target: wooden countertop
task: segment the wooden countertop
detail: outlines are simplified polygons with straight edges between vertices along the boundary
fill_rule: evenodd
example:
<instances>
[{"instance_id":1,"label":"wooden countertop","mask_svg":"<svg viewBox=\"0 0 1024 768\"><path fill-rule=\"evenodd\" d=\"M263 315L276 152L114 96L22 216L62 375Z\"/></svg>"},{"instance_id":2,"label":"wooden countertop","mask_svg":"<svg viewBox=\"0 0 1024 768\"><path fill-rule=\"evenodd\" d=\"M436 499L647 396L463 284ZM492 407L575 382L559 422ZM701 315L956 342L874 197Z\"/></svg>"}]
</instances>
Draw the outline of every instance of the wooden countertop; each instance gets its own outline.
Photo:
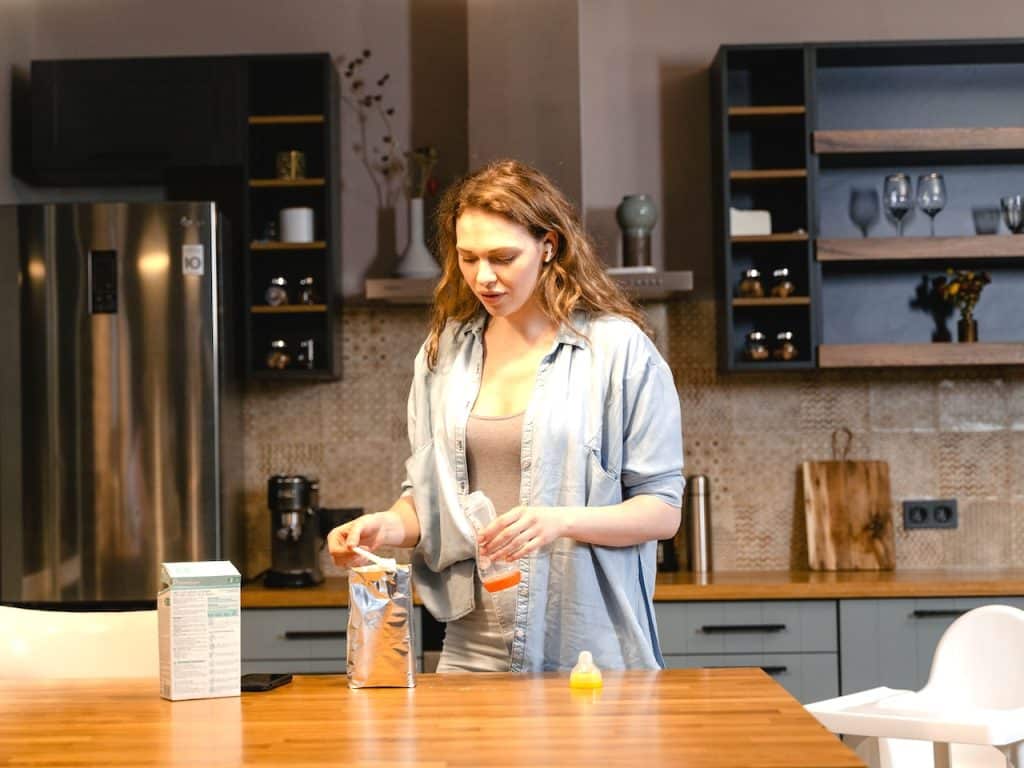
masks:
<instances>
[{"instance_id":1,"label":"wooden countertop","mask_svg":"<svg viewBox=\"0 0 1024 768\"><path fill-rule=\"evenodd\" d=\"M790 599L889 598L988 596L1024 596L1024 568L1001 568L996 569L958 569L924 570L912 569L876 572L742 571L716 571L702 578L688 572L658 574L655 601L761 600ZM332 577L319 586L299 589L268 589L257 583L242 587L241 598L243 608L312 607L335 607L348 605L347 579Z\"/></svg>"},{"instance_id":2,"label":"wooden countertop","mask_svg":"<svg viewBox=\"0 0 1024 768\"><path fill-rule=\"evenodd\" d=\"M599 692L569 690L566 675L467 674L419 675L416 689L349 689L344 676L296 676L292 683L271 691L232 698L171 702L159 699L157 680L0 681L0 755L7 764L58 765L206 765L343 766L396 765L477 767L686 765L690 768L750 767L759 768L864 768L864 764L761 670L734 669L608 672Z\"/></svg>"}]
</instances>

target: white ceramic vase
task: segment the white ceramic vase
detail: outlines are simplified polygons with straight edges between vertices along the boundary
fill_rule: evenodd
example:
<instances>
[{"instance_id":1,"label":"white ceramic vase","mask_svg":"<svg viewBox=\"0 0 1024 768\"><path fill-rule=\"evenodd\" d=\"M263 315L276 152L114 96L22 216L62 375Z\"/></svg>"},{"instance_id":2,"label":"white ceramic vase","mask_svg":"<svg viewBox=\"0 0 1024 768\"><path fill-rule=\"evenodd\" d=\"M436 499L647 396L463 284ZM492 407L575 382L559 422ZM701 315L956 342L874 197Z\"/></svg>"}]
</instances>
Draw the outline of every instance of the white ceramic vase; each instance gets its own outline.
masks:
<instances>
[{"instance_id":1,"label":"white ceramic vase","mask_svg":"<svg viewBox=\"0 0 1024 768\"><path fill-rule=\"evenodd\" d=\"M408 243L395 268L395 275L404 278L431 278L438 277L441 273L440 266L424 242L423 198L410 198L408 208L409 214Z\"/></svg>"}]
</instances>

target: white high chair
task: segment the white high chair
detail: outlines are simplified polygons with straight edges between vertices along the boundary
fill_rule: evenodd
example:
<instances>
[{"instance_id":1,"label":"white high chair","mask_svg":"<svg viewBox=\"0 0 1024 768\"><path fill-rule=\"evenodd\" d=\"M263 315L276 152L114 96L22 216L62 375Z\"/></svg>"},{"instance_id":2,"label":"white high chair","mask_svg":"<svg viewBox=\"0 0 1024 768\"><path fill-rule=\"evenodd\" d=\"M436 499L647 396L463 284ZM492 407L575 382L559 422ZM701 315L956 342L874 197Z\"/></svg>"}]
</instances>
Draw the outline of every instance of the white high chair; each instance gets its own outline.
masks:
<instances>
[{"instance_id":1,"label":"white high chair","mask_svg":"<svg viewBox=\"0 0 1024 768\"><path fill-rule=\"evenodd\" d=\"M918 693L882 687L806 705L806 709L832 732L847 735L849 745L873 768L937 768L989 766L1024 768L1024 611L1006 606L989 605L975 609L958 618L942 636L934 654L928 682Z\"/></svg>"},{"instance_id":2,"label":"white high chair","mask_svg":"<svg viewBox=\"0 0 1024 768\"><path fill-rule=\"evenodd\" d=\"M0 606L0 679L118 677L157 677L159 673L158 630L157 611L61 611L39 610Z\"/></svg>"}]
</instances>

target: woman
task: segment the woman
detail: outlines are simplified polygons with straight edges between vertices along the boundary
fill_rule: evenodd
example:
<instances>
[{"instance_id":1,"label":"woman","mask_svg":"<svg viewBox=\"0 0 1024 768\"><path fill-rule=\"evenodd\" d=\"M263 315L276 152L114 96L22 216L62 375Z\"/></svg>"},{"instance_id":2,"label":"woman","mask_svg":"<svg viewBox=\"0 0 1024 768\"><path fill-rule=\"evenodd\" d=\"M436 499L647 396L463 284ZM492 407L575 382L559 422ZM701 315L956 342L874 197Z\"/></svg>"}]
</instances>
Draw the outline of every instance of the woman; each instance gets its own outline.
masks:
<instances>
[{"instance_id":1,"label":"woman","mask_svg":"<svg viewBox=\"0 0 1024 768\"><path fill-rule=\"evenodd\" d=\"M413 547L414 580L424 605L447 628L438 671L536 671L572 668L580 650L590 650L600 668L658 668L662 666L652 602L657 540L671 537L678 528L683 484L679 403L670 371L649 338L645 319L606 274L571 205L543 174L516 161L497 161L454 184L438 209L438 239L444 273L436 290L430 333L417 358L407 412L411 452L402 495L388 511L362 517L332 531L327 542L336 563L347 566L363 564L351 547ZM493 594L483 591L475 566L477 541L459 506L467 494L479 488L493 500L499 517L479 534L480 554L519 563L519 585Z\"/></svg>"}]
</instances>

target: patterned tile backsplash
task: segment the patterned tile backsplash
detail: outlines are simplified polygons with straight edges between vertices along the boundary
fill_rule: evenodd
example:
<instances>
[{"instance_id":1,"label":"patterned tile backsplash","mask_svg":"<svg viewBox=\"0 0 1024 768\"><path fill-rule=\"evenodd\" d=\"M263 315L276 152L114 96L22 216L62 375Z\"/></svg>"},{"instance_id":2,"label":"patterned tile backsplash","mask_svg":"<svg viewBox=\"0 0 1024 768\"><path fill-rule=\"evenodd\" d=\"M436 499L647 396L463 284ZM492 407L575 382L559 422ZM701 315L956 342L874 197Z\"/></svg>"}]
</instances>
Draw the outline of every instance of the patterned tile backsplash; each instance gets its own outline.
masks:
<instances>
[{"instance_id":1,"label":"patterned tile backsplash","mask_svg":"<svg viewBox=\"0 0 1024 768\"><path fill-rule=\"evenodd\" d=\"M651 316L660 327L659 344L675 375L683 414L686 474L708 474L712 490L713 556L715 569L778 569L806 567L805 528L797 494L800 461L831 458L831 432L845 426L854 434L849 457L885 460L890 465L897 567L1024 565L1024 372L1018 369L835 371L763 375L722 375L716 367L715 302L687 300L668 304ZM321 504L330 507L362 507L371 512L390 506L399 491L408 450L405 431L406 401L415 355L426 334L427 310L423 307L357 308L346 309L337 345L342 361L342 380L322 385L252 383L245 399L245 458L249 576L269 566L269 538L265 493L266 477L281 472L309 474L321 478ZM958 499L960 524L958 530L903 532L900 501L905 498L950 498Z\"/></svg>"}]
</instances>

